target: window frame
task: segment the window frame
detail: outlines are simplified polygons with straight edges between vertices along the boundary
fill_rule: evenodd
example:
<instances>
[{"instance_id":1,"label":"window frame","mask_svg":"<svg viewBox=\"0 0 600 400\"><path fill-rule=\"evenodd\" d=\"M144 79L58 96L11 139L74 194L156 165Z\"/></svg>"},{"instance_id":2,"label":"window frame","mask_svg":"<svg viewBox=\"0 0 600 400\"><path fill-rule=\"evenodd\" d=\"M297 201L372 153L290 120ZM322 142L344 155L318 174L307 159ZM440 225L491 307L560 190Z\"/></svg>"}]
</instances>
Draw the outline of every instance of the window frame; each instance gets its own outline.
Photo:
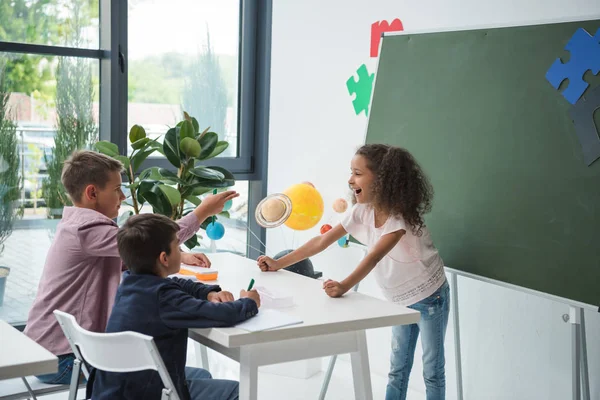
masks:
<instances>
[{"instance_id":1,"label":"window frame","mask_svg":"<svg viewBox=\"0 0 600 400\"><path fill-rule=\"evenodd\" d=\"M272 0L240 0L240 45L238 71L238 146L237 157L220 157L211 160L211 165L224 167L231 171L237 180L249 181L247 235L247 257L256 258L265 252L266 231L256 223L253 211L267 193L268 137L269 123L271 43L272 15ZM99 126L99 139L116 143L121 154L127 154L128 98L128 4L121 0L99 0L100 49L90 49L4 41L0 41L0 52L9 53L86 58L100 61ZM148 159L143 167L157 166L165 168L173 168L166 159ZM25 325L16 325L20 330Z\"/></svg>"}]
</instances>

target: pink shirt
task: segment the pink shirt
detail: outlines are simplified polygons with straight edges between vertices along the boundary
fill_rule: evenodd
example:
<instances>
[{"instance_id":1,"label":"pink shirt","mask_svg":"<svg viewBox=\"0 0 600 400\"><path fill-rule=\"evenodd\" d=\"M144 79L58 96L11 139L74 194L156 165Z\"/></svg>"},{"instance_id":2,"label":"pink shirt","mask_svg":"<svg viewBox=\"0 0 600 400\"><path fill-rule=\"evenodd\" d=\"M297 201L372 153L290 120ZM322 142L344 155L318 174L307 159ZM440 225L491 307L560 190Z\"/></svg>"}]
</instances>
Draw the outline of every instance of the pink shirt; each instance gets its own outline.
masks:
<instances>
[{"instance_id":1,"label":"pink shirt","mask_svg":"<svg viewBox=\"0 0 600 400\"><path fill-rule=\"evenodd\" d=\"M118 252L116 236L119 228L111 219L93 210L75 207L66 207L63 212L63 217L57 227L54 241L48 251L36 298L29 313L25 334L56 355L71 353L71 348L52 311L57 309L74 315L78 323L85 329L96 332L104 332L121 277L122 267ZM179 221L180 229L178 236L181 243L190 238L201 226L195 214L191 213Z\"/></svg>"},{"instance_id":2,"label":"pink shirt","mask_svg":"<svg viewBox=\"0 0 600 400\"><path fill-rule=\"evenodd\" d=\"M433 243L427 228L422 227L422 236L416 236L402 218L389 217L387 221L379 228L375 228L375 218L373 208L364 204L356 204L348 213L341 223L345 230L370 249L375 246L382 236L402 229L406 232L398 242L375 267L372 272L386 299L402 305L412 305L428 297L443 285L446 280L443 261Z\"/></svg>"}]
</instances>

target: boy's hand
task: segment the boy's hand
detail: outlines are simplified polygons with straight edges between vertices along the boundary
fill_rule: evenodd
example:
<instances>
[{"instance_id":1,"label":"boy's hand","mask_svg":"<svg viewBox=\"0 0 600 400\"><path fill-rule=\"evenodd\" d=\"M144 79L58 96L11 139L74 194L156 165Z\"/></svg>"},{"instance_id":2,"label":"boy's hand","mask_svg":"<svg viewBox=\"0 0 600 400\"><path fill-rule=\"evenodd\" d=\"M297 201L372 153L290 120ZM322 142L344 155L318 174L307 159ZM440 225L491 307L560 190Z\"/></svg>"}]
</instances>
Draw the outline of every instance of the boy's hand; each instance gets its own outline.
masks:
<instances>
[{"instance_id":1,"label":"boy's hand","mask_svg":"<svg viewBox=\"0 0 600 400\"><path fill-rule=\"evenodd\" d=\"M211 262L205 254L201 253L181 253L181 263L193 266L198 266L208 268L211 266Z\"/></svg>"},{"instance_id":2,"label":"boy's hand","mask_svg":"<svg viewBox=\"0 0 600 400\"><path fill-rule=\"evenodd\" d=\"M214 303L218 303L234 301L234 297L233 297L232 293L231 293L227 291L223 291L219 292L210 292L207 297L207 300Z\"/></svg>"},{"instance_id":3,"label":"boy's hand","mask_svg":"<svg viewBox=\"0 0 600 400\"><path fill-rule=\"evenodd\" d=\"M223 211L226 202L235 198L240 194L235 191L227 191L213 195L207 196L197 208L197 210L201 210L205 212L210 216L218 214Z\"/></svg>"},{"instance_id":4,"label":"boy's hand","mask_svg":"<svg viewBox=\"0 0 600 400\"><path fill-rule=\"evenodd\" d=\"M329 279L323 283L323 288L327 294L329 296L335 298L340 297L345 293L348 291L341 283Z\"/></svg>"},{"instance_id":5,"label":"boy's hand","mask_svg":"<svg viewBox=\"0 0 600 400\"><path fill-rule=\"evenodd\" d=\"M256 290L252 290L248 291L244 290L240 290L240 298L249 298L255 301L257 305L258 308L261 304L260 300L260 296Z\"/></svg>"},{"instance_id":6,"label":"boy's hand","mask_svg":"<svg viewBox=\"0 0 600 400\"><path fill-rule=\"evenodd\" d=\"M261 270L265 272L270 271L276 271L282 268L278 265L278 261L271 258L272 257L264 256L260 256L257 260L257 264Z\"/></svg>"}]
</instances>

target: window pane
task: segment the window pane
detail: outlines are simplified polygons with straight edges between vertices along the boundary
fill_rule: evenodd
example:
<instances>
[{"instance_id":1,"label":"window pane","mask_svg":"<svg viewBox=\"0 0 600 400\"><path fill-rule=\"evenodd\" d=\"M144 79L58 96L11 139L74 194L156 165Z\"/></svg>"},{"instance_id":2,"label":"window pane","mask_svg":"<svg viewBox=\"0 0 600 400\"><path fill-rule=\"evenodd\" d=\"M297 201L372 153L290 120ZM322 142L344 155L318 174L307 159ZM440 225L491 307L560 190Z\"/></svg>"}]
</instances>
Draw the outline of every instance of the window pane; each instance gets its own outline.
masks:
<instances>
[{"instance_id":1,"label":"window pane","mask_svg":"<svg viewBox=\"0 0 600 400\"><path fill-rule=\"evenodd\" d=\"M77 148L89 147L98 137L98 101L99 61L78 58L56 57L43 57L31 55L0 53L0 93L0 100L0 132L0 266L11 268L9 274L0 280L0 295L4 285L3 304L0 308L0 318L12 323L24 323L35 295L47 252L64 206L70 203L60 182L63 160ZM7 272L0 270L0 276Z\"/></svg>"},{"instance_id":2,"label":"window pane","mask_svg":"<svg viewBox=\"0 0 600 400\"><path fill-rule=\"evenodd\" d=\"M31 44L56 45L71 47L99 49L99 0L0 0L0 41L15 42Z\"/></svg>"},{"instance_id":3,"label":"window pane","mask_svg":"<svg viewBox=\"0 0 600 400\"><path fill-rule=\"evenodd\" d=\"M210 126L210 130L219 134L219 140L229 141L229 147L221 156L236 157L238 144L238 68L240 4L239 0L141 0L130 3L128 15L129 102L128 111L128 125L141 124L153 139L163 134L181 120L185 110L198 120L201 131Z\"/></svg>"},{"instance_id":4,"label":"window pane","mask_svg":"<svg viewBox=\"0 0 600 400\"><path fill-rule=\"evenodd\" d=\"M218 221L224 225L225 229L225 234L222 239L215 241L216 252L232 252L244 256L247 254L248 205L249 185L248 181L236 181L236 183L231 189L236 191L241 195L232 201L231 209L229 210L230 218L219 217ZM199 248L193 251L211 252L211 241L203 230L199 233L202 237Z\"/></svg>"}]
</instances>

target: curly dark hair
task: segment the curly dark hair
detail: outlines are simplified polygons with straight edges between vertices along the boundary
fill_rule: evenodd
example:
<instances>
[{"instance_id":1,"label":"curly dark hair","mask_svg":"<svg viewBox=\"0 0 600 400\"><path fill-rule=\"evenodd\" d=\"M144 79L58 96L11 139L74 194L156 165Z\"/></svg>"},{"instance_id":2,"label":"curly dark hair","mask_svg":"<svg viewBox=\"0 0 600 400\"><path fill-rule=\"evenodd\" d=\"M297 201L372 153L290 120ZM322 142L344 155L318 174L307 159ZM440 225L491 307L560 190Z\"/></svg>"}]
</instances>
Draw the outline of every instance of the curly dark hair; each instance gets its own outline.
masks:
<instances>
[{"instance_id":1,"label":"curly dark hair","mask_svg":"<svg viewBox=\"0 0 600 400\"><path fill-rule=\"evenodd\" d=\"M421 236L424 225L424 215L431 211L434 190L427 177L416 160L406 149L382 144L368 144L359 148L355 154L366 158L367 166L375 176L372 188L374 198L373 203L374 207L394 217L400 217L411 226L413 234Z\"/></svg>"}]
</instances>

